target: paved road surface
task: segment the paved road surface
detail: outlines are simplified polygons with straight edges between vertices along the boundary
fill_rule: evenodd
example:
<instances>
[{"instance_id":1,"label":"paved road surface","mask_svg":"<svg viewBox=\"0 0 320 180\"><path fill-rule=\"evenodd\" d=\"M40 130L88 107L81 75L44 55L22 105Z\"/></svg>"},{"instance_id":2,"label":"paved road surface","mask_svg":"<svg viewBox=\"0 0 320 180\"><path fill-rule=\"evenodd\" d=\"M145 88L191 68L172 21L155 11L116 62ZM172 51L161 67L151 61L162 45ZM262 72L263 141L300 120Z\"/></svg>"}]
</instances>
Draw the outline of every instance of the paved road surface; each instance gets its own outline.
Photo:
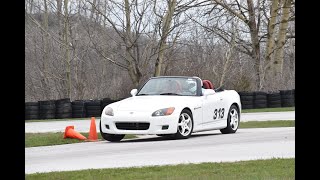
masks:
<instances>
[{"instance_id":1,"label":"paved road surface","mask_svg":"<svg viewBox=\"0 0 320 180\"><path fill-rule=\"evenodd\" d=\"M66 126L74 125L76 131L81 132L89 132L90 126L90 118L87 119L89 120L81 120L63 121L59 121L37 122L29 122L25 123L25 132L29 133L44 132L64 132ZM252 113L242 113L241 121L243 122L248 121L256 121L277 120L295 120L295 111L289 111L287 112L274 112ZM97 118L96 121L97 130L99 133L99 118Z\"/></svg>"},{"instance_id":2,"label":"paved road surface","mask_svg":"<svg viewBox=\"0 0 320 180\"><path fill-rule=\"evenodd\" d=\"M172 164L189 163L214 162L220 162L259 159L266 159L276 157L291 158L295 157L295 127L288 127L286 128L264 128L240 129L234 134L222 134L218 131L209 131L200 133L196 133L188 139L182 140L169 140L162 137L146 137L134 140L125 140L119 143L115 143L104 141L39 147L25 148L25 169L26 173L76 170L92 168L104 168L125 167Z\"/></svg>"}]
</instances>

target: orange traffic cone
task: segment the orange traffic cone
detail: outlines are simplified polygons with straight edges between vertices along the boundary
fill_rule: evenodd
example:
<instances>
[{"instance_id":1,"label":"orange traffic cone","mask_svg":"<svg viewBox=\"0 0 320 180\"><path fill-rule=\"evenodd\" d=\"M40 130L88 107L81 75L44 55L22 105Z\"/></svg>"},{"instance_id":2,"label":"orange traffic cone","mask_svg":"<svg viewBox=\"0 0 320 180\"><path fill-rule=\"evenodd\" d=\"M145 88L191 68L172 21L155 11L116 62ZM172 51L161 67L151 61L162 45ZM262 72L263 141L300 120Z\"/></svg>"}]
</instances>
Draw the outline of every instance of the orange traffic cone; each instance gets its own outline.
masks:
<instances>
[{"instance_id":1,"label":"orange traffic cone","mask_svg":"<svg viewBox=\"0 0 320 180\"><path fill-rule=\"evenodd\" d=\"M64 140L66 138L73 138L81 140L83 140L87 139L86 137L79 133L74 130L74 126L67 126L65 130L64 136Z\"/></svg>"},{"instance_id":2,"label":"orange traffic cone","mask_svg":"<svg viewBox=\"0 0 320 180\"><path fill-rule=\"evenodd\" d=\"M95 117L91 117L90 131L89 134L88 140L93 141L97 141L98 139L98 137L96 129Z\"/></svg>"}]
</instances>

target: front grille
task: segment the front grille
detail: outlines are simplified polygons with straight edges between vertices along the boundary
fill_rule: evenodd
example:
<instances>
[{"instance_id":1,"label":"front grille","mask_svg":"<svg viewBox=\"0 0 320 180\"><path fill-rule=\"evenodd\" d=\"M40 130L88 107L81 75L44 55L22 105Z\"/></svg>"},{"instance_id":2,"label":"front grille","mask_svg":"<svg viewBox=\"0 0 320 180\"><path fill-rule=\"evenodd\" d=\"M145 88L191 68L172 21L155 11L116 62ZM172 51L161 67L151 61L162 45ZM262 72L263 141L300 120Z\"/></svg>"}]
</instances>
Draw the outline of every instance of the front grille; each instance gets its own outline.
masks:
<instances>
[{"instance_id":1,"label":"front grille","mask_svg":"<svg viewBox=\"0 0 320 180\"><path fill-rule=\"evenodd\" d=\"M139 122L129 123L124 123L120 122L122 123L115 123L117 128L117 129L122 130L145 130L149 129L150 123L143 123Z\"/></svg>"}]
</instances>

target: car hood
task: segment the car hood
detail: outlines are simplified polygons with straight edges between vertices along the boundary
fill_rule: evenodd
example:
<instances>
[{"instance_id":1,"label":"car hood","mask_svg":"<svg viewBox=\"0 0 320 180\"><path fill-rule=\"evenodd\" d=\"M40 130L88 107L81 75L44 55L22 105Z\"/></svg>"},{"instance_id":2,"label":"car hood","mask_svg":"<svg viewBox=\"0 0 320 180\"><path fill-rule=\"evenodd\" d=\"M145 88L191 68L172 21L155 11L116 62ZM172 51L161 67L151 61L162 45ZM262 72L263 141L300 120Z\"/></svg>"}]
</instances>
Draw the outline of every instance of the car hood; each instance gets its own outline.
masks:
<instances>
[{"instance_id":1,"label":"car hood","mask_svg":"<svg viewBox=\"0 0 320 180\"><path fill-rule=\"evenodd\" d=\"M147 96L137 96L128 98L123 100L118 104L117 111L153 111L164 108L181 106L182 104L186 105L189 100L195 97L182 96L178 96L154 95L151 95ZM185 102L187 103L182 103Z\"/></svg>"}]
</instances>

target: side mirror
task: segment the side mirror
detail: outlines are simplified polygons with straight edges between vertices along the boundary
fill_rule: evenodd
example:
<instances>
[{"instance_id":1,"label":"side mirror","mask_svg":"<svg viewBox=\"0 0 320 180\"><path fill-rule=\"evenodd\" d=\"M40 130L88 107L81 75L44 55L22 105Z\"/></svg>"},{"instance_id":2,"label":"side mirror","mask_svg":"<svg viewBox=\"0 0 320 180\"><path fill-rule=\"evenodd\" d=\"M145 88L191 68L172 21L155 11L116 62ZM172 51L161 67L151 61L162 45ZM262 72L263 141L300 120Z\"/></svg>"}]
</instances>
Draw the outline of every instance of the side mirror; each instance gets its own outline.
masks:
<instances>
[{"instance_id":1,"label":"side mirror","mask_svg":"<svg viewBox=\"0 0 320 180\"><path fill-rule=\"evenodd\" d=\"M138 90L136 89L132 89L131 92L130 92L132 96L136 96Z\"/></svg>"},{"instance_id":2,"label":"side mirror","mask_svg":"<svg viewBox=\"0 0 320 180\"><path fill-rule=\"evenodd\" d=\"M204 94L205 97L207 97L207 96L215 94L215 91L212 89L205 89L203 94Z\"/></svg>"}]
</instances>

